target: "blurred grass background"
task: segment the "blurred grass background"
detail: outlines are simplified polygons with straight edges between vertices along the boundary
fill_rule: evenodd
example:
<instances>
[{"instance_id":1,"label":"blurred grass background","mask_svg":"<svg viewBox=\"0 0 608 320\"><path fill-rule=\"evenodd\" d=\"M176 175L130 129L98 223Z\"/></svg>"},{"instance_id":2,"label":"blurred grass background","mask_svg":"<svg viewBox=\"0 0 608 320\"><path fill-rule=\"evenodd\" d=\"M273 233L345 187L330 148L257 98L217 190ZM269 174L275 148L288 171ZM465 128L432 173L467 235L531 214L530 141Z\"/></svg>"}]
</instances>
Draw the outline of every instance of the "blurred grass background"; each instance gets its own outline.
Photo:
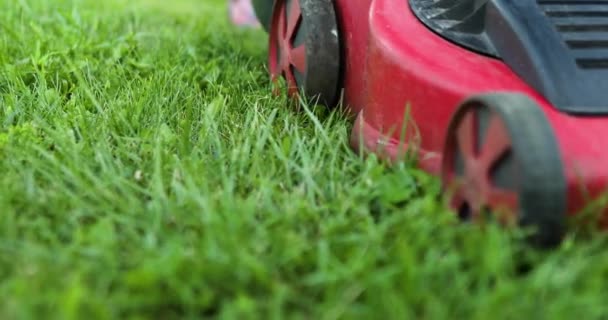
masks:
<instances>
[{"instance_id":1,"label":"blurred grass background","mask_svg":"<svg viewBox=\"0 0 608 320\"><path fill-rule=\"evenodd\" d=\"M304 105L301 114L290 111L285 98L271 95L265 65L266 35L260 30L239 30L228 24L225 0L103 0L22 0L0 2L0 319L159 319L194 318L259 319L421 318L518 319L600 319L607 314L608 264L605 234L582 240L572 234L555 252L534 252L521 244L519 231L459 224L439 200L439 182L406 163L388 169L372 157L361 160L346 145L351 123L342 114Z\"/></svg>"}]
</instances>

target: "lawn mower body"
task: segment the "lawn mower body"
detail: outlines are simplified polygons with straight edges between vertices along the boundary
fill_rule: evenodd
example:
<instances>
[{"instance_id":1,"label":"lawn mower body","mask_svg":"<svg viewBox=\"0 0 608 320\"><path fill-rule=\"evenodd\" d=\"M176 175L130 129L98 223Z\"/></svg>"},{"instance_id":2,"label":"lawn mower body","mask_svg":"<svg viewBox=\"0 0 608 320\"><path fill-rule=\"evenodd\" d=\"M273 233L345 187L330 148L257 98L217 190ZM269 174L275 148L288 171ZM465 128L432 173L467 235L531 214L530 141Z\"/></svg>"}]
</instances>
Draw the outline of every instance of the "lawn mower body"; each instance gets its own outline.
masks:
<instances>
[{"instance_id":1,"label":"lawn mower body","mask_svg":"<svg viewBox=\"0 0 608 320\"><path fill-rule=\"evenodd\" d=\"M608 114L593 114L578 115L559 110L501 60L462 47L438 35L418 20L406 1L381 0L356 2L360 9L347 0L336 0L344 27L343 36L346 60L344 74L344 95L346 103L358 117L355 129L362 131L364 146L369 150L385 149L388 157L398 161L402 149L400 141L420 143L418 153L420 166L433 174L440 174L443 150L449 122L460 103L469 97L480 93L501 91L524 93L538 104L549 119L558 143L567 182L568 213L576 213L591 199L606 191L608 183L608 142L605 138L608 134ZM601 90L598 84L589 84L593 90ZM608 110L608 100L605 100L604 113ZM361 19L367 19L366 24L361 23ZM608 73L603 82L608 82ZM405 127L405 140L402 134Z\"/></svg>"},{"instance_id":2,"label":"lawn mower body","mask_svg":"<svg viewBox=\"0 0 608 320\"><path fill-rule=\"evenodd\" d=\"M342 102L356 118L351 140L353 148L376 153L392 161L402 159L405 150L414 151L420 167L433 174L447 177L446 169L455 156L445 155L462 136L458 134L457 115L471 97L494 93L511 93L526 97L528 108L521 110L507 106L497 108L504 119L522 118L521 124L505 120L506 126L512 137L508 144L518 151L513 157L525 159L529 153L553 144L544 155L517 162L510 172L515 177L522 171L530 173L524 179L530 180L514 188L532 190L526 195L503 201L517 207L522 201L547 203L530 205L527 210L548 210L559 216L578 213L594 199L604 193L608 184L608 143L605 137L608 133L608 27L608 4L569 4L545 5L532 1L516 5L512 1L348 0L333 0L340 41L340 84ZM535 183L540 184L551 191L535 200ZM470 194L482 194L488 182L483 180ZM559 169L543 175L534 173L551 166ZM484 200L493 206L503 200L496 197ZM464 166L475 172L475 161L470 161ZM476 175L487 180L492 173L488 172ZM536 116L524 117L526 112L537 112ZM537 123L545 129L534 132ZM482 148L477 140L475 148ZM303 3L315 0L299 0Z\"/></svg>"}]
</instances>

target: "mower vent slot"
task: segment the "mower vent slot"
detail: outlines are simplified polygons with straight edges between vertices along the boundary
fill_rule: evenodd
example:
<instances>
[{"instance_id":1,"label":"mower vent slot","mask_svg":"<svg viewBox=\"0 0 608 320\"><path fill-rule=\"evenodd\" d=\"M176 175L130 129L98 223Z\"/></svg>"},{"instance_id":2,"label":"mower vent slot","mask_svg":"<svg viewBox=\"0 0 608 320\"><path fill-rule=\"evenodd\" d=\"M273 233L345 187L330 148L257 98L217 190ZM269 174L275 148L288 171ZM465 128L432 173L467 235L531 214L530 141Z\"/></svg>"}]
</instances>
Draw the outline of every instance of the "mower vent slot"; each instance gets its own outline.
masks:
<instances>
[{"instance_id":1,"label":"mower vent slot","mask_svg":"<svg viewBox=\"0 0 608 320\"><path fill-rule=\"evenodd\" d=\"M579 68L584 69L608 69L608 0L537 0L537 2L544 13L559 32L575 60Z\"/></svg>"}]
</instances>

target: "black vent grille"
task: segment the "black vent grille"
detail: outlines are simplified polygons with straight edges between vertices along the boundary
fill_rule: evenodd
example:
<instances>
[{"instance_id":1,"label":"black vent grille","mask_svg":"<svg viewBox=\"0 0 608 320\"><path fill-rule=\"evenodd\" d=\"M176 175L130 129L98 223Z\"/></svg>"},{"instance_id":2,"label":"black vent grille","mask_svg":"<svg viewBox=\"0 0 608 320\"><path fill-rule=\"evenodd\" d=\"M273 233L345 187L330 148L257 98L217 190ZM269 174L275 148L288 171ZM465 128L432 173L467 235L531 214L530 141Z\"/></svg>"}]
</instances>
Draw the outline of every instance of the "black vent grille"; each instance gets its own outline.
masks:
<instances>
[{"instance_id":1,"label":"black vent grille","mask_svg":"<svg viewBox=\"0 0 608 320\"><path fill-rule=\"evenodd\" d=\"M536 0L544 13L549 19L561 35L565 43L569 48L579 68L586 69L608 69L608 0Z\"/></svg>"}]
</instances>

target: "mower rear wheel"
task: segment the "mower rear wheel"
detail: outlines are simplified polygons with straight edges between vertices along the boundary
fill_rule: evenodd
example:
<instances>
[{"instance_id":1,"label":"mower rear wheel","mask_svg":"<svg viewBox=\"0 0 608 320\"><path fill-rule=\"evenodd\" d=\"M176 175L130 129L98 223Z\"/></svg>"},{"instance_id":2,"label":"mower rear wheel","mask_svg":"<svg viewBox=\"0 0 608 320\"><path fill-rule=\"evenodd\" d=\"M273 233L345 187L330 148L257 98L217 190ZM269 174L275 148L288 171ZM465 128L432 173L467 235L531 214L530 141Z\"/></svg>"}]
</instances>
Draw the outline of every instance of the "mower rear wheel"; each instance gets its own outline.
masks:
<instances>
[{"instance_id":1,"label":"mower rear wheel","mask_svg":"<svg viewBox=\"0 0 608 320\"><path fill-rule=\"evenodd\" d=\"M276 0L274 5L269 38L269 67L273 82L283 77L286 81L289 95L295 97L300 93L304 93L305 98L325 105L329 107L333 106L337 99L340 75L340 37L335 10L332 0Z\"/></svg>"},{"instance_id":2,"label":"mower rear wheel","mask_svg":"<svg viewBox=\"0 0 608 320\"><path fill-rule=\"evenodd\" d=\"M500 223L530 226L536 231L530 240L536 244L543 246L553 246L560 242L565 229L566 193L566 184L559 150L550 125L540 107L528 97L519 94L506 93L476 96L464 102L456 112L448 129L442 167L442 180L444 188L451 194L450 203L463 219L479 220L484 217L484 213L492 212Z\"/></svg>"}]
</instances>

